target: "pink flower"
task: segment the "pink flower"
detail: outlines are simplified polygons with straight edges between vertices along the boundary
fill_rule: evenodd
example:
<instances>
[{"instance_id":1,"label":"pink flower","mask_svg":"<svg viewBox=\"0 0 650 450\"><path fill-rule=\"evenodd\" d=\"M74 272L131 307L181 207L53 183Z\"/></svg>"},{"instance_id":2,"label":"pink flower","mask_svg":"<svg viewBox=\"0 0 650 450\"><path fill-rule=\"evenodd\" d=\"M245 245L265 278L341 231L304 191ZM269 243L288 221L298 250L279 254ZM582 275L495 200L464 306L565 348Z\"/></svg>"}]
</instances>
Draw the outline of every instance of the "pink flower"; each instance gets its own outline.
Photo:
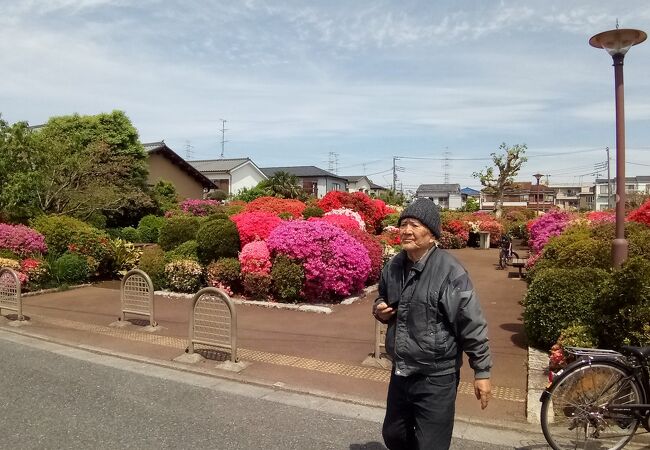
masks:
<instances>
[{"instance_id":1,"label":"pink flower","mask_svg":"<svg viewBox=\"0 0 650 450\"><path fill-rule=\"evenodd\" d=\"M276 214L265 211L253 211L240 213L229 217L236 225L239 232L242 247L247 244L256 240L263 240L267 239L273 229L279 225L282 221Z\"/></svg>"},{"instance_id":2,"label":"pink flower","mask_svg":"<svg viewBox=\"0 0 650 450\"><path fill-rule=\"evenodd\" d=\"M271 267L270 253L266 243L263 241L254 241L245 245L239 255L239 259L242 273L254 273L266 275L270 273Z\"/></svg>"},{"instance_id":3,"label":"pink flower","mask_svg":"<svg viewBox=\"0 0 650 450\"><path fill-rule=\"evenodd\" d=\"M6 249L21 256L26 256L36 254L43 254L47 252L47 246L43 235L32 229L23 225L13 225L0 223L0 249Z\"/></svg>"}]
</instances>

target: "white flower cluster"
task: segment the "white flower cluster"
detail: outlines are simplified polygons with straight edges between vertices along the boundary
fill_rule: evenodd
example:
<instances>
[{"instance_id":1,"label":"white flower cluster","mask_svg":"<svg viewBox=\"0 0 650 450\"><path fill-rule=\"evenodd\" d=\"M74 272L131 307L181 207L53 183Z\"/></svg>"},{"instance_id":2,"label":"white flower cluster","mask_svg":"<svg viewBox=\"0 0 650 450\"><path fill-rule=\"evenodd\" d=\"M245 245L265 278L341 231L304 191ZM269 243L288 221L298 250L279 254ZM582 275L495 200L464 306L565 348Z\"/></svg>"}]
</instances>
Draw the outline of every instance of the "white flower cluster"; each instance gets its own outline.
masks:
<instances>
[{"instance_id":1,"label":"white flower cluster","mask_svg":"<svg viewBox=\"0 0 650 450\"><path fill-rule=\"evenodd\" d=\"M359 213L348 208L341 208L337 209L334 209L324 214L325 216L332 215L342 215L350 217L357 221L361 230L365 231L366 227L365 223Z\"/></svg>"}]
</instances>

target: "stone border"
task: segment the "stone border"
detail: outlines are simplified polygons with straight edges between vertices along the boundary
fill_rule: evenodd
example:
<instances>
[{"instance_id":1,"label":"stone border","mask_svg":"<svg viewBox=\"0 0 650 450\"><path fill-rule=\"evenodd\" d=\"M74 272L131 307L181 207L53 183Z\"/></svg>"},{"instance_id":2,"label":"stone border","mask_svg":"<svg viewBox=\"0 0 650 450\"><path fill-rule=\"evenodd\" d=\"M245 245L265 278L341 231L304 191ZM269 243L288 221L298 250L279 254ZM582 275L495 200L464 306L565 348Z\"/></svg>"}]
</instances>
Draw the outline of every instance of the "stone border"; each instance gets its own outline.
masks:
<instances>
[{"instance_id":1,"label":"stone border","mask_svg":"<svg viewBox=\"0 0 650 450\"><path fill-rule=\"evenodd\" d=\"M541 404L540 399L542 392L546 389L548 382L548 369L549 357L547 353L528 346L528 366L527 395L526 416L529 423L537 424L541 424Z\"/></svg>"},{"instance_id":2,"label":"stone border","mask_svg":"<svg viewBox=\"0 0 650 450\"><path fill-rule=\"evenodd\" d=\"M65 288L57 287L58 288L43 289L41 290L22 293L22 297L29 297L41 295L58 292L62 292L81 288L86 287L93 286L93 283L85 283L87 284L75 285L69 286Z\"/></svg>"}]
</instances>

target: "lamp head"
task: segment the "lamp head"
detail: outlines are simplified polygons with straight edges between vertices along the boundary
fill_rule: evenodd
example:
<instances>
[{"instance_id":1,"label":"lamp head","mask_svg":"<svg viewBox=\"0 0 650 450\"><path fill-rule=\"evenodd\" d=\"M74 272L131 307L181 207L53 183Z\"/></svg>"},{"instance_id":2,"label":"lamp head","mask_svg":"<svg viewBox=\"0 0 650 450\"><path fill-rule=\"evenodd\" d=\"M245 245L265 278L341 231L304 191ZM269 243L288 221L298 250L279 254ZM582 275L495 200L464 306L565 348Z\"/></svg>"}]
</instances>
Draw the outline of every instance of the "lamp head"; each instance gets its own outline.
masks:
<instances>
[{"instance_id":1,"label":"lamp head","mask_svg":"<svg viewBox=\"0 0 650 450\"><path fill-rule=\"evenodd\" d=\"M647 34L641 30L631 29L614 29L597 34L590 38L589 43L592 46L596 48L604 48L611 56L620 55L625 55L630 48L646 40Z\"/></svg>"}]
</instances>

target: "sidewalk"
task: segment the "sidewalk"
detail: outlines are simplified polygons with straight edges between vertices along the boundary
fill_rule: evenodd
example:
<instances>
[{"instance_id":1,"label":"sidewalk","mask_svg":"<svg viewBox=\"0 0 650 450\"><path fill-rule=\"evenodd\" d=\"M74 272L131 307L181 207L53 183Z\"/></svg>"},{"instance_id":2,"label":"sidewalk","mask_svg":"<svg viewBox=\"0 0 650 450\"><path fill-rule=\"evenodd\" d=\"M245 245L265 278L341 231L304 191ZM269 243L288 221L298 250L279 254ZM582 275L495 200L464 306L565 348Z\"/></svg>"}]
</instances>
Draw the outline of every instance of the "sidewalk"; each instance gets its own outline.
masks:
<instances>
[{"instance_id":1,"label":"sidewalk","mask_svg":"<svg viewBox=\"0 0 650 450\"><path fill-rule=\"evenodd\" d=\"M307 393L374 406L384 406L389 374L387 370L362 366L361 362L374 350L374 320L369 312L375 296L371 295L350 305L334 305L330 315L243 305L237 307L239 331L238 338L239 356L246 367L238 373L216 368L216 361L206 360L196 365L173 364L189 371L197 371L239 381ZM9 327L7 321L0 321L0 326L4 329L113 354L167 364L183 353L187 344L190 299L155 296L156 318L162 329L154 333L143 332L141 326L131 325L125 328L108 327L120 314L119 283L110 283L66 291L23 298L23 314L29 317L29 324L19 328ZM467 268L475 285L488 321L494 364L492 379L495 396L487 410L481 411L479 403L473 396L471 370L465 363L457 405L457 416L461 420L524 428L527 375L527 352L519 302L525 293L526 283L518 278L517 270L497 270L498 249L483 250L471 248L451 251Z\"/></svg>"}]
</instances>

